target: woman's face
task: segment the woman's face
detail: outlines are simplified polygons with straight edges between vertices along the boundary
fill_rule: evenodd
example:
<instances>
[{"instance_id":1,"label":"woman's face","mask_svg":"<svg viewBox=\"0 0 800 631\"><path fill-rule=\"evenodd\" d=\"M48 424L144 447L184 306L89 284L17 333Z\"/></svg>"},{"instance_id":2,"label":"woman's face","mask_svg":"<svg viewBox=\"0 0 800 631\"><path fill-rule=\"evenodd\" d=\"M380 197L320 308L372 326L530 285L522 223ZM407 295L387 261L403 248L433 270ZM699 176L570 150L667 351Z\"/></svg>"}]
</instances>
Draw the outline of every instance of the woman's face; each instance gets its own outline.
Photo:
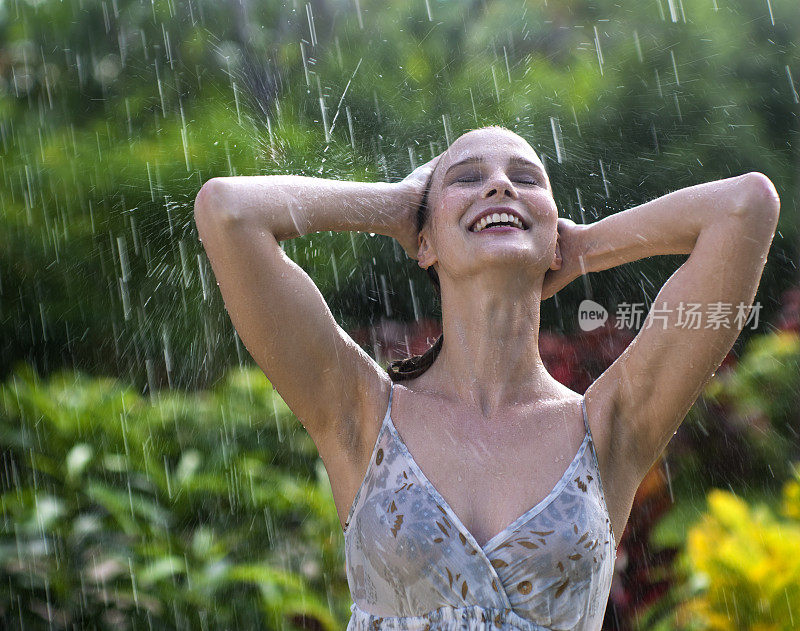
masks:
<instances>
[{"instance_id":1,"label":"woman's face","mask_svg":"<svg viewBox=\"0 0 800 631\"><path fill-rule=\"evenodd\" d=\"M442 281L442 274L455 278L473 275L486 266L502 266L541 275L553 264L556 246L558 213L547 176L536 153L525 140L512 132L501 129L481 129L469 132L458 138L441 157L433 174L429 195L430 215L420 234L419 266L426 268L433 264ZM499 213L516 211L526 229L489 230L473 231L473 224L480 215L490 209Z\"/></svg>"}]
</instances>

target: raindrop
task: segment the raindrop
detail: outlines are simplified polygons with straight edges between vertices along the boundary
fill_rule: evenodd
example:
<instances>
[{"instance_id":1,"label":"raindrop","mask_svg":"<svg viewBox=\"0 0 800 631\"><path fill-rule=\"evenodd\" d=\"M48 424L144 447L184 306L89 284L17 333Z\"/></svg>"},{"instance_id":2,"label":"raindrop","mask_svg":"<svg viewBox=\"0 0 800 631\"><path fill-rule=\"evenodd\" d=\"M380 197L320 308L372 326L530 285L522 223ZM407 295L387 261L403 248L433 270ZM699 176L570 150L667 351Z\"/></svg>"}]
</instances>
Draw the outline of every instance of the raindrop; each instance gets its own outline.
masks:
<instances>
[{"instance_id":1,"label":"raindrop","mask_svg":"<svg viewBox=\"0 0 800 631\"><path fill-rule=\"evenodd\" d=\"M352 249L354 259L357 258L354 235L353 231L349 231L348 233L350 238L351 245L351 249Z\"/></svg>"},{"instance_id":2,"label":"raindrop","mask_svg":"<svg viewBox=\"0 0 800 631\"><path fill-rule=\"evenodd\" d=\"M412 171L416 169L417 167L416 160L414 155L413 148L409 146L407 147Z\"/></svg>"},{"instance_id":3,"label":"raindrop","mask_svg":"<svg viewBox=\"0 0 800 631\"><path fill-rule=\"evenodd\" d=\"M409 285L412 302L413 309L415 321L419 322L420 318L420 313L419 306L414 288L413 280L409 278Z\"/></svg>"},{"instance_id":4,"label":"raindrop","mask_svg":"<svg viewBox=\"0 0 800 631\"><path fill-rule=\"evenodd\" d=\"M596 26L593 26L596 51L598 59L601 76L603 76L603 63L604 65L603 57L600 45L598 32Z\"/></svg>"},{"instance_id":5,"label":"raindrop","mask_svg":"<svg viewBox=\"0 0 800 631\"><path fill-rule=\"evenodd\" d=\"M307 86L310 86L310 82L308 68L307 56L305 51L304 40L300 41L301 56L304 70L305 78Z\"/></svg>"},{"instance_id":6,"label":"raindrop","mask_svg":"<svg viewBox=\"0 0 800 631\"><path fill-rule=\"evenodd\" d=\"M238 95L237 85L235 81L232 81L232 86L237 115L238 122L241 126L242 123L239 100Z\"/></svg>"},{"instance_id":7,"label":"raindrop","mask_svg":"<svg viewBox=\"0 0 800 631\"><path fill-rule=\"evenodd\" d=\"M473 89L469 88L469 91L472 107L475 124L478 125L478 119L472 90ZM787 71L788 69L788 64L787 66Z\"/></svg>"},{"instance_id":8,"label":"raindrop","mask_svg":"<svg viewBox=\"0 0 800 631\"><path fill-rule=\"evenodd\" d=\"M656 81L657 87L658 89L659 97L663 99L663 93L659 75L658 70L659 69L655 69Z\"/></svg>"},{"instance_id":9,"label":"raindrop","mask_svg":"<svg viewBox=\"0 0 800 631\"><path fill-rule=\"evenodd\" d=\"M340 288L339 283L339 278L335 255L331 252L331 263L334 275L335 285L338 292Z\"/></svg>"},{"instance_id":10,"label":"raindrop","mask_svg":"<svg viewBox=\"0 0 800 631\"><path fill-rule=\"evenodd\" d=\"M792 92L793 98L794 103L796 104L800 102L798 98L798 93L794 86L794 84L791 73L788 63L785 67L787 78L789 82L790 88Z\"/></svg>"},{"instance_id":11,"label":"raindrop","mask_svg":"<svg viewBox=\"0 0 800 631\"><path fill-rule=\"evenodd\" d=\"M146 167L148 180L150 189L151 199L152 202L155 202L155 195L153 185L153 181L149 161L146 161ZM91 208L91 201L90 206ZM93 230L94 232L94 227Z\"/></svg>"},{"instance_id":12,"label":"raindrop","mask_svg":"<svg viewBox=\"0 0 800 631\"><path fill-rule=\"evenodd\" d=\"M576 193L581 220L581 223L585 224L587 223L584 209L582 203L581 194L579 188L576 187Z\"/></svg>"},{"instance_id":13,"label":"raindrop","mask_svg":"<svg viewBox=\"0 0 800 631\"><path fill-rule=\"evenodd\" d=\"M189 287L191 278L187 260L188 260L187 247L184 239L179 239L178 244L181 266L183 282L183 286L187 288Z\"/></svg>"},{"instance_id":14,"label":"raindrop","mask_svg":"<svg viewBox=\"0 0 800 631\"><path fill-rule=\"evenodd\" d=\"M275 149L273 132L270 118L271 117L267 116L267 125L270 147L270 152L271 158L274 162L276 159L276 154Z\"/></svg>"},{"instance_id":15,"label":"raindrop","mask_svg":"<svg viewBox=\"0 0 800 631\"><path fill-rule=\"evenodd\" d=\"M634 41L637 53L637 57L642 64L644 62L639 38L638 33L635 29L633 32Z\"/></svg>"},{"instance_id":16,"label":"raindrop","mask_svg":"<svg viewBox=\"0 0 800 631\"><path fill-rule=\"evenodd\" d=\"M203 302L208 302L210 294L210 290L207 286L207 275L205 269L203 260L200 253L197 253L197 261L199 274L201 282L201 286L203 297Z\"/></svg>"},{"instance_id":17,"label":"raindrop","mask_svg":"<svg viewBox=\"0 0 800 631\"><path fill-rule=\"evenodd\" d=\"M451 134L449 116L446 114L442 114L442 119L446 141L448 146L451 144Z\"/></svg>"},{"instance_id":18,"label":"raindrop","mask_svg":"<svg viewBox=\"0 0 800 631\"><path fill-rule=\"evenodd\" d=\"M670 499L673 504L675 503L674 493L673 492L671 475L668 461L665 456L663 459L665 470L665 474L668 484Z\"/></svg>"},{"instance_id":19,"label":"raindrop","mask_svg":"<svg viewBox=\"0 0 800 631\"><path fill-rule=\"evenodd\" d=\"M574 106L571 106L572 114L573 112L573 117L575 124L577 130L578 136L582 138L582 136L575 109Z\"/></svg>"},{"instance_id":20,"label":"raindrop","mask_svg":"<svg viewBox=\"0 0 800 631\"><path fill-rule=\"evenodd\" d=\"M392 317L392 310L390 305L388 288L387 285L386 278L384 274L380 274L381 286L384 299L384 304L387 317Z\"/></svg>"},{"instance_id":21,"label":"raindrop","mask_svg":"<svg viewBox=\"0 0 800 631\"><path fill-rule=\"evenodd\" d=\"M121 269L122 275L122 280L126 282L130 279L130 269L127 254L127 248L125 239L122 235L117 238L117 244Z\"/></svg>"},{"instance_id":22,"label":"raindrop","mask_svg":"<svg viewBox=\"0 0 800 631\"><path fill-rule=\"evenodd\" d=\"M181 139L182 139L184 155L187 172L191 172L191 169L189 159L188 144L186 124L183 110L182 103L179 102L179 109L181 120ZM238 111L238 105L237 107L237 113Z\"/></svg>"},{"instance_id":23,"label":"raindrop","mask_svg":"<svg viewBox=\"0 0 800 631\"><path fill-rule=\"evenodd\" d=\"M564 158L564 153L563 144L560 125L557 119L558 118L550 117L551 128L553 136L557 159L558 163L562 163Z\"/></svg>"},{"instance_id":24,"label":"raindrop","mask_svg":"<svg viewBox=\"0 0 800 631\"><path fill-rule=\"evenodd\" d=\"M161 107L162 111L162 117L166 117L166 109L163 90L160 76L159 71L158 61L154 59L154 65L156 76L157 85L159 94Z\"/></svg>"},{"instance_id":25,"label":"raindrop","mask_svg":"<svg viewBox=\"0 0 800 631\"><path fill-rule=\"evenodd\" d=\"M677 70L676 59L675 61L674 51L670 50L670 54L674 72L676 84L680 86Z\"/></svg>"},{"instance_id":26,"label":"raindrop","mask_svg":"<svg viewBox=\"0 0 800 631\"><path fill-rule=\"evenodd\" d=\"M374 89L373 92L373 97L375 108L375 113L377 117L378 123L381 124L382 122L382 116L380 107L378 102L377 93Z\"/></svg>"},{"instance_id":27,"label":"raindrop","mask_svg":"<svg viewBox=\"0 0 800 631\"><path fill-rule=\"evenodd\" d=\"M167 371L168 383L171 386L170 376L172 371L172 358L166 326L162 323L162 340L166 371Z\"/></svg>"},{"instance_id":28,"label":"raindrop","mask_svg":"<svg viewBox=\"0 0 800 631\"><path fill-rule=\"evenodd\" d=\"M325 139L326 143L330 141L330 136L328 124L327 114L323 95L320 82L319 75L316 75L316 80L318 89L320 110L321 110L322 120L324 131Z\"/></svg>"},{"instance_id":29,"label":"raindrop","mask_svg":"<svg viewBox=\"0 0 800 631\"><path fill-rule=\"evenodd\" d=\"M668 0L668 3L670 15L672 22L677 22L677 14L674 0Z\"/></svg>"},{"instance_id":30,"label":"raindrop","mask_svg":"<svg viewBox=\"0 0 800 631\"><path fill-rule=\"evenodd\" d=\"M161 25L165 45L165 49L170 67L174 71L174 64L173 57L171 53L171 49L169 35L163 23Z\"/></svg>"},{"instance_id":31,"label":"raindrop","mask_svg":"<svg viewBox=\"0 0 800 631\"><path fill-rule=\"evenodd\" d=\"M363 22L360 4L359 0L355 0L355 4L356 8L359 27L359 28L363 30L364 26L363 27Z\"/></svg>"},{"instance_id":32,"label":"raindrop","mask_svg":"<svg viewBox=\"0 0 800 631\"><path fill-rule=\"evenodd\" d=\"M353 129L353 125L352 118L350 110L348 106L346 106L345 109L348 123L348 127L350 139L351 148L355 149Z\"/></svg>"},{"instance_id":33,"label":"raindrop","mask_svg":"<svg viewBox=\"0 0 800 631\"><path fill-rule=\"evenodd\" d=\"M317 46L317 39L312 9L310 3L306 3L306 10L312 46Z\"/></svg>"},{"instance_id":34,"label":"raindrop","mask_svg":"<svg viewBox=\"0 0 800 631\"><path fill-rule=\"evenodd\" d=\"M682 115L679 104L677 93L673 93L673 97L675 104L678 116L680 122L682 122Z\"/></svg>"},{"instance_id":35,"label":"raindrop","mask_svg":"<svg viewBox=\"0 0 800 631\"><path fill-rule=\"evenodd\" d=\"M227 162L228 168L228 172L230 176L236 176L236 171L232 164L231 158L231 154L229 144L227 139L225 139L224 144L225 151Z\"/></svg>"},{"instance_id":36,"label":"raindrop","mask_svg":"<svg viewBox=\"0 0 800 631\"><path fill-rule=\"evenodd\" d=\"M602 160L599 160L599 164L606 198L609 198L608 180L607 180Z\"/></svg>"},{"instance_id":37,"label":"raindrop","mask_svg":"<svg viewBox=\"0 0 800 631\"><path fill-rule=\"evenodd\" d=\"M168 497L171 501L172 498L171 485L169 469L166 455L163 456L164 463L165 479L168 493Z\"/></svg>"}]
</instances>

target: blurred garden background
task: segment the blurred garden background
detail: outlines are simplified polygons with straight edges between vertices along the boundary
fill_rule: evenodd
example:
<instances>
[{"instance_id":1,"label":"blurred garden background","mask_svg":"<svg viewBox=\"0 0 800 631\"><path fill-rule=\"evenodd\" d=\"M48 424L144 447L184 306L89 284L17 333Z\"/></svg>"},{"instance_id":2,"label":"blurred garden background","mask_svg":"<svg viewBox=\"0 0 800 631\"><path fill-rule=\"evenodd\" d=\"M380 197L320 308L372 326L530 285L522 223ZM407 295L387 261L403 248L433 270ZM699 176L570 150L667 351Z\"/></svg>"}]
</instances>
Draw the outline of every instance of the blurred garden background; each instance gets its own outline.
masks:
<instances>
[{"instance_id":1,"label":"blurred garden background","mask_svg":"<svg viewBox=\"0 0 800 631\"><path fill-rule=\"evenodd\" d=\"M628 525L622 534L604 630L800 630L800 209L800 14L796 0L646 0L642 2L454 0L1 0L0 7L0 525L0 627L18 629L343 629L351 603L344 573L343 538L324 468L309 437L247 353L232 327L195 229L192 202L203 183L214 176L290 173L338 179L397 181L469 128L500 124L524 136L544 160L561 215L585 224L687 186L757 170L771 178L782 200L780 222L755 301L761 306L639 490ZM390 238L358 233L319 233L283 242L286 253L313 277L338 321L381 365L427 348L440 333L436 297L423 271ZM637 331L608 324L587 334L577 327L577 304L589 297L614 312L622 303L649 303L685 257L666 255L580 278L542 305L541 356L554 376L580 394L619 355Z\"/></svg>"}]
</instances>

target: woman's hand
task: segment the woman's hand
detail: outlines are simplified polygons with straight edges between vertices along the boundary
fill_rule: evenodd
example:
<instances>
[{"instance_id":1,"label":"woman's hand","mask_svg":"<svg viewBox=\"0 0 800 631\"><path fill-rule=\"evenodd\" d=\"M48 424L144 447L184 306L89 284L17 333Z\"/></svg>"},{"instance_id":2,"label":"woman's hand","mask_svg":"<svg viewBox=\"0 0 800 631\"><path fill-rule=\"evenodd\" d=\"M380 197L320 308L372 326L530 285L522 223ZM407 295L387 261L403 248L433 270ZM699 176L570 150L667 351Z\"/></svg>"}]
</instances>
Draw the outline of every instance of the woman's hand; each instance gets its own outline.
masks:
<instances>
[{"instance_id":1,"label":"woman's hand","mask_svg":"<svg viewBox=\"0 0 800 631\"><path fill-rule=\"evenodd\" d=\"M410 258L418 260L418 247L417 215L426 188L429 184L435 166L443 154L440 154L433 159L418 167L413 171L397 185L401 193L401 200L398 206L397 226L395 232L392 236L398 241Z\"/></svg>"},{"instance_id":2,"label":"woman's hand","mask_svg":"<svg viewBox=\"0 0 800 631\"><path fill-rule=\"evenodd\" d=\"M566 218L558 218L556 255L554 262L558 269L548 269L545 274L542 289L541 300L545 300L551 297L561 289L583 274L579 257L584 255L579 237L580 230L585 229L585 225L580 225Z\"/></svg>"}]
</instances>

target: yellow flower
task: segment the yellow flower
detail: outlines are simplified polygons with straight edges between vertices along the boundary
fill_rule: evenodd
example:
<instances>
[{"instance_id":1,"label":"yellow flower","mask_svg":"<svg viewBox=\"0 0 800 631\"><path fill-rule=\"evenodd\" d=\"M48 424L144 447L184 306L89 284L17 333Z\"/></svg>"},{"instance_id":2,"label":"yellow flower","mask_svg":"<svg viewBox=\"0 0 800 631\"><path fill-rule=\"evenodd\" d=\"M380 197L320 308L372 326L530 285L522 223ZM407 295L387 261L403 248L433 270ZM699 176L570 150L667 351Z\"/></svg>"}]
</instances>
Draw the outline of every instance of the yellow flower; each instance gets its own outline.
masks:
<instances>
[{"instance_id":1,"label":"yellow flower","mask_svg":"<svg viewBox=\"0 0 800 631\"><path fill-rule=\"evenodd\" d=\"M685 551L678 560L689 575L689 588L694 595L679 607L676 618L688 627L707 630L790 631L800 619L800 530L800 522L797 518L781 521L765 506L750 507L744 500L728 492L714 489L707 494L708 511L688 533ZM784 488L784 513L789 517L800 505L800 483L793 479Z\"/></svg>"}]
</instances>

